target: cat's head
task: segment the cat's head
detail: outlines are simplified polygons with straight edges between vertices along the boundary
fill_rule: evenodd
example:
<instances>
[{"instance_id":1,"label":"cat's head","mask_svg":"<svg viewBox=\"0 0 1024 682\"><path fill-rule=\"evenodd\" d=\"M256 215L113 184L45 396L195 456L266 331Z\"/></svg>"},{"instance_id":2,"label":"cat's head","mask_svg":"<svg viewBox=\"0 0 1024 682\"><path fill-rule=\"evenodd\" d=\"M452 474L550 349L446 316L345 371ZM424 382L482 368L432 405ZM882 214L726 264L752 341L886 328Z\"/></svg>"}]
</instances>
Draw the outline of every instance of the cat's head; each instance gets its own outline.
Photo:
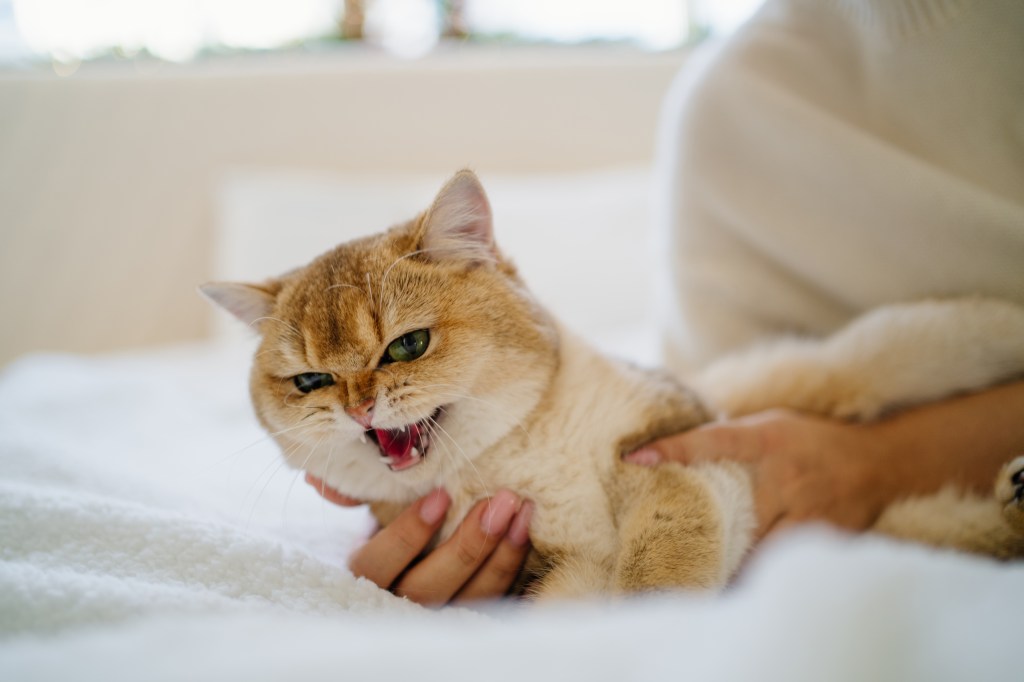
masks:
<instances>
[{"instance_id":1,"label":"cat's head","mask_svg":"<svg viewBox=\"0 0 1024 682\"><path fill-rule=\"evenodd\" d=\"M537 305L494 243L490 205L475 174L462 170L443 187L428 210L415 219L377 235L342 244L300 268L262 284L214 283L201 286L203 294L258 331L262 339L251 370L251 396L259 419L278 442L289 464L317 475L344 494L367 500L407 501L426 492L457 469L471 475L471 461L521 423L537 405L549 383L557 361L557 333L545 312Z\"/></svg>"}]
</instances>

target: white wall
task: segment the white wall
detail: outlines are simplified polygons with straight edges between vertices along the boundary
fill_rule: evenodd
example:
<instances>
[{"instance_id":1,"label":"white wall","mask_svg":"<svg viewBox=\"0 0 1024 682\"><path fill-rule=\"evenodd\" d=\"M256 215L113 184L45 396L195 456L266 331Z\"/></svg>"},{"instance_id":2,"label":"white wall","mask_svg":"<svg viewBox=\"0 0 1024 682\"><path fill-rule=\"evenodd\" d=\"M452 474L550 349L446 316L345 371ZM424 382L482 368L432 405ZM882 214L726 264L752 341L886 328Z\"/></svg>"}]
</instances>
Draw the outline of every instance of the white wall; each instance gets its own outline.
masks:
<instances>
[{"instance_id":1,"label":"white wall","mask_svg":"<svg viewBox=\"0 0 1024 682\"><path fill-rule=\"evenodd\" d=\"M252 167L357 174L421 173L440 177L464 165L492 173L554 172L650 163L659 101L684 58L681 54L656 55L588 49L490 50L466 47L410 62L355 51L293 57L258 56L179 66L165 65L143 74L134 65L86 65L69 79L45 73L0 73L0 320L0 364L29 349L97 351L200 338L208 333L208 314L193 287L214 275L215 191L225 174Z\"/></svg>"}]
</instances>

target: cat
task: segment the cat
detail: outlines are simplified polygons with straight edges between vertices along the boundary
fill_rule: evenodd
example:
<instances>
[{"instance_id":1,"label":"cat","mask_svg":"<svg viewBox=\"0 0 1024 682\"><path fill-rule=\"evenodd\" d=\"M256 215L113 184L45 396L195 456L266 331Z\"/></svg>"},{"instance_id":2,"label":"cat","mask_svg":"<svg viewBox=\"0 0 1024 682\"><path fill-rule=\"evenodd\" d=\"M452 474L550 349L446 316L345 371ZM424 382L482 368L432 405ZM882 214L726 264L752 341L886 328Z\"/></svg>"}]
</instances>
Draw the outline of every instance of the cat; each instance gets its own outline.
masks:
<instances>
[{"instance_id":1,"label":"cat","mask_svg":"<svg viewBox=\"0 0 1024 682\"><path fill-rule=\"evenodd\" d=\"M274 436L290 466L312 473L345 495L372 502L380 519L441 485L451 494L452 505L439 537L448 538L474 503L505 487L536 504L531 526L530 593L538 597L561 597L664 589L721 587L735 573L751 544L755 521L750 474L738 463L641 467L624 463L621 456L657 439L698 426L722 415L736 416L780 406L843 419L868 420L891 410L993 385L1024 373L1024 309L985 298L916 303L875 310L825 341L794 341L760 348L713 365L688 387L663 371L643 369L605 357L557 322L529 293L513 265L495 245L490 204L475 174L462 170L447 182L424 214L385 232L340 245L305 266L259 284L209 283L200 291L259 332L261 340L251 371L250 394L260 423ZM994 497L984 499L945 493L890 507L878 525L891 534L1004 557L1024 554L1024 458L1017 458L1000 473ZM974 525L958 526L958 508L971 504Z\"/></svg>"}]
</instances>

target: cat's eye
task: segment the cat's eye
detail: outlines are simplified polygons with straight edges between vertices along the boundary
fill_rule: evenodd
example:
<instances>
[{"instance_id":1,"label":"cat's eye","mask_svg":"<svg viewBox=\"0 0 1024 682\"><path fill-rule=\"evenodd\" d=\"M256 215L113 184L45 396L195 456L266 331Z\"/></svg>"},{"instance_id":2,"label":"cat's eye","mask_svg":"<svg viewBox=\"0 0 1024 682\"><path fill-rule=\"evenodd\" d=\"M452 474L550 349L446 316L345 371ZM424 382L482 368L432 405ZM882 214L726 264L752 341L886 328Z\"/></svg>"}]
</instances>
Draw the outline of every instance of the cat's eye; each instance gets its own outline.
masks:
<instances>
[{"instance_id":1,"label":"cat's eye","mask_svg":"<svg viewBox=\"0 0 1024 682\"><path fill-rule=\"evenodd\" d=\"M303 393L309 393L314 390L335 384L332 374L311 372L297 375L293 377L293 381L296 387Z\"/></svg>"},{"instance_id":2,"label":"cat's eye","mask_svg":"<svg viewBox=\"0 0 1024 682\"><path fill-rule=\"evenodd\" d=\"M428 330L418 330L408 333L396 339L390 343L381 362L384 364L392 362L407 362L418 358L423 355L429 345L430 335Z\"/></svg>"}]
</instances>

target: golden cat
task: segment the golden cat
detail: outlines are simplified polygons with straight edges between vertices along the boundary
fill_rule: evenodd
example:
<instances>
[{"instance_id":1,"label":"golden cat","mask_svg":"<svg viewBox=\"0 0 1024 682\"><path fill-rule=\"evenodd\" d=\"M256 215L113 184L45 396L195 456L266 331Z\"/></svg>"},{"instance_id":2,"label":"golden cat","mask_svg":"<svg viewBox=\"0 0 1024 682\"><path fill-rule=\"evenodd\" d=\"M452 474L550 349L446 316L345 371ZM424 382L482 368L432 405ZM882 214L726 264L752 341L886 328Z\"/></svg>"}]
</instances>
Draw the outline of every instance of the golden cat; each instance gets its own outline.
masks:
<instances>
[{"instance_id":1,"label":"golden cat","mask_svg":"<svg viewBox=\"0 0 1024 682\"><path fill-rule=\"evenodd\" d=\"M406 504L442 485L454 500L441 536L448 537L475 501L505 487L536 503L531 532L537 595L575 595L672 587L722 586L739 565L749 545L755 521L748 473L738 464L646 468L623 464L620 456L659 437L691 428L719 413L738 415L772 407L788 407L846 419L870 419L883 411L987 386L1024 373L1024 310L1004 302L977 299L917 304L877 310L824 342L795 342L761 349L712 366L689 390L664 373L639 369L602 356L558 324L534 299L494 243L490 206L476 175L464 170L449 180L425 214L386 232L341 245L303 267L261 284L214 283L202 286L204 294L259 331L262 338L251 373L251 395L259 419L277 441L290 465L313 473L344 494L364 500ZM926 529L919 510L893 507L881 519L887 532L1001 556L1024 554L1022 457L1006 468L997 482L997 498L967 500L947 493L925 500ZM958 524L957 505L971 505L973 525Z\"/></svg>"}]
</instances>

